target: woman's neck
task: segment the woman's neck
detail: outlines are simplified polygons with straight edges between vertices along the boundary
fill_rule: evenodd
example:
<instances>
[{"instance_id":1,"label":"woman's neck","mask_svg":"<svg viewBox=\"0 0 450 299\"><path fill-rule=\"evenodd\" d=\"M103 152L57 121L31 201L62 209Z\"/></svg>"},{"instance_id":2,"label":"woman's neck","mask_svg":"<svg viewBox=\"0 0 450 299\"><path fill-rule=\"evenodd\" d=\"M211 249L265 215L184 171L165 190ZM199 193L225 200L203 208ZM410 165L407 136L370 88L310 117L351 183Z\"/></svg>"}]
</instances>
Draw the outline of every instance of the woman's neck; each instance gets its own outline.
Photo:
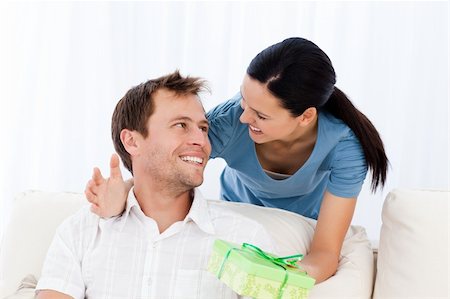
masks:
<instances>
[{"instance_id":1,"label":"woman's neck","mask_svg":"<svg viewBox=\"0 0 450 299\"><path fill-rule=\"evenodd\" d=\"M299 146L303 147L303 145L309 144L313 143L314 145L317 138L318 124L318 118L316 115L315 119L305 126L298 126L290 135L286 136L286 138L269 142L266 144L272 147L282 150L296 149Z\"/></svg>"}]
</instances>

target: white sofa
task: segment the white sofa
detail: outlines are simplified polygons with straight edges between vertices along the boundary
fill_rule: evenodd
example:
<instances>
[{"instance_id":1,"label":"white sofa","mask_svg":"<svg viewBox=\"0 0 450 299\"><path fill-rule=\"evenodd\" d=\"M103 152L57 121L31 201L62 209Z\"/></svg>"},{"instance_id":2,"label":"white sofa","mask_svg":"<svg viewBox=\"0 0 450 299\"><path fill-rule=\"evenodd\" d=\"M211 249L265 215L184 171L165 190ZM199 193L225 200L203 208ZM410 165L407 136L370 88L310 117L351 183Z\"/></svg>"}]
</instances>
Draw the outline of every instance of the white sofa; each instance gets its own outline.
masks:
<instances>
[{"instance_id":1,"label":"white sofa","mask_svg":"<svg viewBox=\"0 0 450 299\"><path fill-rule=\"evenodd\" d=\"M316 285L309 294L311 298L449 298L449 275L448 271L449 259L449 191L428 191L394 190L386 198L383 209L383 223L378 248L372 248L362 227L352 226L347 234L342 250L342 254L337 274L323 283ZM17 299L33 298L35 282L39 277L45 255L56 228L65 218L87 203L82 194L68 193L53 193L37 191L27 191L16 196L12 217L0 246L0 298ZM251 205L222 202L232 209L261 221L284 250L283 254L290 254L296 252L307 252L316 222L283 210L256 207Z\"/></svg>"}]
</instances>

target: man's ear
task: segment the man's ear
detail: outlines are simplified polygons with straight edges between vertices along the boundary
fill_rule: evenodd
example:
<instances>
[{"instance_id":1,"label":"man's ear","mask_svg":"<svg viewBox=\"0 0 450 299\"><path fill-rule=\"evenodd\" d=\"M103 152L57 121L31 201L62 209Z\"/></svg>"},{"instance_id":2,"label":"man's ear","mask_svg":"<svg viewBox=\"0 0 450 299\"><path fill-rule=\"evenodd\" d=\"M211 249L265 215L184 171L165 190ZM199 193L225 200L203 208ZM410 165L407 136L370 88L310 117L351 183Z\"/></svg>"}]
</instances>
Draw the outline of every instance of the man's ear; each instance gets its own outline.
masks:
<instances>
[{"instance_id":1,"label":"man's ear","mask_svg":"<svg viewBox=\"0 0 450 299\"><path fill-rule=\"evenodd\" d=\"M123 145L125 149L130 155L131 156L136 156L138 153L138 140L140 136L140 134L136 131L132 131L127 129L123 129L120 134L120 138Z\"/></svg>"},{"instance_id":2,"label":"man's ear","mask_svg":"<svg viewBox=\"0 0 450 299\"><path fill-rule=\"evenodd\" d=\"M311 107L307 109L299 116L297 118L299 122L300 126L306 126L316 119L317 113L317 109L313 107Z\"/></svg>"}]
</instances>

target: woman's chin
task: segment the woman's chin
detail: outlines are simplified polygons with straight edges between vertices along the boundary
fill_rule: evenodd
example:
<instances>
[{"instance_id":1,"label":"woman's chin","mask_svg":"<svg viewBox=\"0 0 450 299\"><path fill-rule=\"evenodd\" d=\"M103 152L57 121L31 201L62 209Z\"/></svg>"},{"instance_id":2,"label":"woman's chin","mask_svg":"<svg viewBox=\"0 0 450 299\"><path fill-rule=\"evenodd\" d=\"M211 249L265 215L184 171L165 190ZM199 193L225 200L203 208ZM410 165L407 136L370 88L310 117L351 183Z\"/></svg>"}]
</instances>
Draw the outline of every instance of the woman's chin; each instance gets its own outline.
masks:
<instances>
[{"instance_id":1,"label":"woman's chin","mask_svg":"<svg viewBox=\"0 0 450 299\"><path fill-rule=\"evenodd\" d=\"M261 144L266 142L266 141L263 135L261 134L254 134L254 133L250 131L249 137L253 140L252 141L256 143L257 144Z\"/></svg>"}]
</instances>

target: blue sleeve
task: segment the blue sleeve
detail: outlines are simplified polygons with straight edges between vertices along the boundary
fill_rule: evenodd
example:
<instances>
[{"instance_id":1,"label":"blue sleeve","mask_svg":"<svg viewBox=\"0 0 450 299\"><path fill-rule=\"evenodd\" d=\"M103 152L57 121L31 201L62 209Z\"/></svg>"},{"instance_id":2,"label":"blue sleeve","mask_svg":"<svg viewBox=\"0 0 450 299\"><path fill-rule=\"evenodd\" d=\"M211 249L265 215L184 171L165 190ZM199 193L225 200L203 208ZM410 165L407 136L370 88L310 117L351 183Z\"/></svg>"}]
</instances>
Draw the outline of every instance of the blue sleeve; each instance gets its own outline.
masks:
<instances>
[{"instance_id":1,"label":"blue sleeve","mask_svg":"<svg viewBox=\"0 0 450 299\"><path fill-rule=\"evenodd\" d=\"M238 127L240 123L239 118L243 111L240 105L241 96L240 91L231 99L217 106L208 112L206 116L209 122L209 131L208 135L212 147L211 158L219 157L226 149L235 131Z\"/></svg>"},{"instance_id":2,"label":"blue sleeve","mask_svg":"<svg viewBox=\"0 0 450 299\"><path fill-rule=\"evenodd\" d=\"M360 192L368 170L364 154L361 146L358 140L352 131L350 131L350 135L340 140L335 149L334 158L331 165L331 173L327 189L331 193L336 196L350 198L357 197Z\"/></svg>"}]
</instances>

